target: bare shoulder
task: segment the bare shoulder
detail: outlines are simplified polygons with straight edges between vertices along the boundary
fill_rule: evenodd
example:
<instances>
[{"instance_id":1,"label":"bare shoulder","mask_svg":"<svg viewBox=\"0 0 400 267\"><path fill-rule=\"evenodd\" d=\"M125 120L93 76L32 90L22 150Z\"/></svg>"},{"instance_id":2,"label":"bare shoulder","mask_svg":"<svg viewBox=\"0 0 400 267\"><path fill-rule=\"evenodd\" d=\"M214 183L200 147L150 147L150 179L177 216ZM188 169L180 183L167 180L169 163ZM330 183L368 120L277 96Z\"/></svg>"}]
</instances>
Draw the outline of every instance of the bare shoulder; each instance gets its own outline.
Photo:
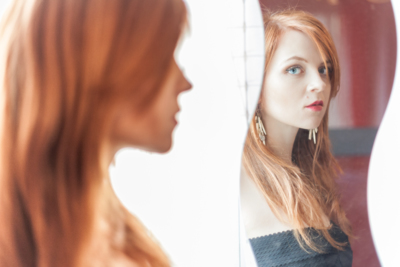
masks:
<instances>
[{"instance_id":1,"label":"bare shoulder","mask_svg":"<svg viewBox=\"0 0 400 267\"><path fill-rule=\"evenodd\" d=\"M268 204L262 192L242 168L240 187L240 194L241 212L246 232L248 238L252 238L295 229L286 223L280 221L275 215Z\"/></svg>"}]
</instances>

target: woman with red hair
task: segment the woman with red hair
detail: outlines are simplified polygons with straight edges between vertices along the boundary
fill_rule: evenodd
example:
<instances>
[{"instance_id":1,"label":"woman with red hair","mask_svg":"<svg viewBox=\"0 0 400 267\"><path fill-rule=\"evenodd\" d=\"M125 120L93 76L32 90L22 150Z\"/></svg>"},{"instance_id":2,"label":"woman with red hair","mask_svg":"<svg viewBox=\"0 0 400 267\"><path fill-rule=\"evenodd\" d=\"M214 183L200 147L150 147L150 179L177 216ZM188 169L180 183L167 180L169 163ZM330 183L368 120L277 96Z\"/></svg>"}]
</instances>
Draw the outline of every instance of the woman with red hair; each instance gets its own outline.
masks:
<instances>
[{"instance_id":1,"label":"woman with red hair","mask_svg":"<svg viewBox=\"0 0 400 267\"><path fill-rule=\"evenodd\" d=\"M246 231L256 257L259 267L270 266L352 266L352 253L348 240L351 235L351 227L340 204L335 180L340 169L330 150L330 142L328 134L328 112L331 99L337 94L339 88L340 70L337 53L332 38L321 22L307 12L288 10L265 16L265 46L266 56L263 86L257 108L246 139L243 157L244 171L241 180L241 202Z\"/></svg>"},{"instance_id":2,"label":"woman with red hair","mask_svg":"<svg viewBox=\"0 0 400 267\"><path fill-rule=\"evenodd\" d=\"M176 124L175 116L179 109L177 98L180 93L191 88L174 59L174 51L186 23L186 9L182 0L14 0L5 15L1 29L0 164L0 266L26 267L81 266L170 266L170 261L159 245L138 220L123 207L112 190L108 174L108 167L118 149L128 146L156 152L165 152L170 149L172 132Z\"/></svg>"}]
</instances>

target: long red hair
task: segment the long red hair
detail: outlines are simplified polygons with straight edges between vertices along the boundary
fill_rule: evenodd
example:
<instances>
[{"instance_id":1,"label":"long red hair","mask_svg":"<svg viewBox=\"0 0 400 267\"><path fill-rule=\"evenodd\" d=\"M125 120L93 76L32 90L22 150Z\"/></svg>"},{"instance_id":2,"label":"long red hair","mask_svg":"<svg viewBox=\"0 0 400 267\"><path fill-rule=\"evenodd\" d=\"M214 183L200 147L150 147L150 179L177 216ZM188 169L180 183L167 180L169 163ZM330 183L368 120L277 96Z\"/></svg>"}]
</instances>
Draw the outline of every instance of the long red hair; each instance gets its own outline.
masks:
<instances>
[{"instance_id":1,"label":"long red hair","mask_svg":"<svg viewBox=\"0 0 400 267\"><path fill-rule=\"evenodd\" d=\"M299 129L294 144L292 154L293 162L289 164L278 156L267 146L262 143L258 136L255 119L252 119L245 143L243 157L243 164L247 173L262 192L271 209L280 220L284 220L279 211L283 211L289 221L295 228L294 234L303 248L308 247L321 253L321 250L307 233L305 226L315 227L323 235L332 246L341 249L345 244L335 241L329 233L329 228L325 224L326 217L339 226L348 236L352 236L350 224L339 202L339 196L337 191L336 178L341 170L331 151L328 128L328 112L326 112L318 129L318 135L316 144L308 139L308 129ZM304 33L314 41L327 67L327 61L333 67L328 71L331 85L330 99L336 95L339 89L340 75L340 70L337 52L331 36L323 24L310 14L302 11L287 10L271 14L266 11L264 16L265 30L265 71L279 43L279 37L287 30L295 30Z\"/></svg>"},{"instance_id":2,"label":"long red hair","mask_svg":"<svg viewBox=\"0 0 400 267\"><path fill-rule=\"evenodd\" d=\"M119 203L108 182L108 164L104 159L105 151L104 142L111 124L111 114L121 100L129 97L139 113L145 111L157 94L166 76L172 61L176 45L186 22L186 7L180 0L14 0L4 16L0 32L1 36L0 76L1 80L0 113L0 266L24 267L29 266L51 267L56 266L84 266L85 252L94 234L94 225L99 216L107 218L111 229L118 227L124 231L123 239L118 246L114 244L112 234L107 242L135 263L152 266L170 266L169 260L158 244L136 218Z\"/></svg>"}]
</instances>

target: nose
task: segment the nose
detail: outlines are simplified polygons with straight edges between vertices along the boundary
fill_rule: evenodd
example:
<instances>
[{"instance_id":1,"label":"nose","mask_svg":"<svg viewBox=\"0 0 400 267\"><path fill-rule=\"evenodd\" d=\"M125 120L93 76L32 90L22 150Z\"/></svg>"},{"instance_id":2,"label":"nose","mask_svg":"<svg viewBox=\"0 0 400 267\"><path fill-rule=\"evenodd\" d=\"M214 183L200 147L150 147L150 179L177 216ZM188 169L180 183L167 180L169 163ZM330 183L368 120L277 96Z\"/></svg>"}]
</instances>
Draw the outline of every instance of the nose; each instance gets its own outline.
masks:
<instances>
[{"instance_id":1,"label":"nose","mask_svg":"<svg viewBox=\"0 0 400 267\"><path fill-rule=\"evenodd\" d=\"M307 91L312 92L321 92L325 90L327 86L327 80L322 77L322 73L321 75L317 69L316 71L312 71L310 75L310 79L308 84L307 87Z\"/></svg>"},{"instance_id":2,"label":"nose","mask_svg":"<svg viewBox=\"0 0 400 267\"><path fill-rule=\"evenodd\" d=\"M191 82L188 81L184 74L184 72L181 68L181 81L180 92L189 91L193 87L191 83Z\"/></svg>"}]
</instances>

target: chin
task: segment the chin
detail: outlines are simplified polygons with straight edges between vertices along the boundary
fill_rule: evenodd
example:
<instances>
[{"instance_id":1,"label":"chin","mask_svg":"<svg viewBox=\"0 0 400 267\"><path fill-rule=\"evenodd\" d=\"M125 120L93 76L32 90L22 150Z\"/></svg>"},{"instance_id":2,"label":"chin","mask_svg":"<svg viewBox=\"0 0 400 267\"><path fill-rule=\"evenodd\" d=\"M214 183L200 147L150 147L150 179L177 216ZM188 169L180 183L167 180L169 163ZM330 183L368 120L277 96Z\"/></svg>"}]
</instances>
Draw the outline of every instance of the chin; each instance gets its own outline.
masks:
<instances>
[{"instance_id":1,"label":"chin","mask_svg":"<svg viewBox=\"0 0 400 267\"><path fill-rule=\"evenodd\" d=\"M170 151L172 147L172 137L168 137L170 138L165 138L165 140L159 140L154 146L152 150L152 152L161 153L166 153Z\"/></svg>"},{"instance_id":2,"label":"chin","mask_svg":"<svg viewBox=\"0 0 400 267\"><path fill-rule=\"evenodd\" d=\"M170 151L172 147L172 141L170 145L168 145L164 146L159 149L156 151L155 152L163 154L164 153L166 153Z\"/></svg>"},{"instance_id":3,"label":"chin","mask_svg":"<svg viewBox=\"0 0 400 267\"><path fill-rule=\"evenodd\" d=\"M309 122L305 123L298 128L300 128L308 130L310 129L314 129L320 126L322 122L322 119L318 119L318 120L307 121Z\"/></svg>"}]
</instances>

